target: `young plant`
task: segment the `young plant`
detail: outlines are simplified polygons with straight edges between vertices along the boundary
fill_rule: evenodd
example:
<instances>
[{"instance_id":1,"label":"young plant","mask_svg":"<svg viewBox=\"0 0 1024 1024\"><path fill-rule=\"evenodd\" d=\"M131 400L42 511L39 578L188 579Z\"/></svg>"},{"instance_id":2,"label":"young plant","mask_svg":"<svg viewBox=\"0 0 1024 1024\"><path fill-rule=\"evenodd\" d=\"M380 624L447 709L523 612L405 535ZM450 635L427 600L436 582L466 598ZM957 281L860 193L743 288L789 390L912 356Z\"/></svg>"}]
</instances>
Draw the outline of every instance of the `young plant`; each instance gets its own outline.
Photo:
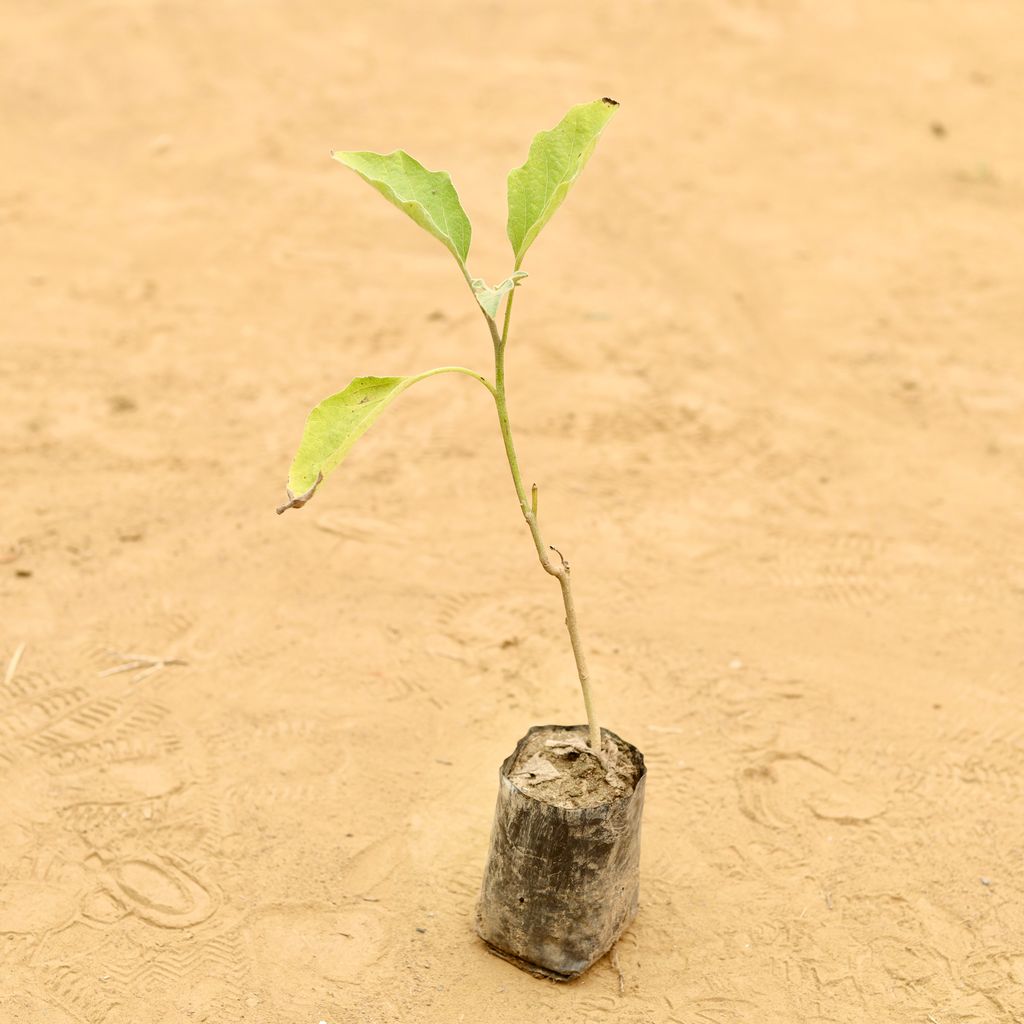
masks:
<instances>
[{"instance_id":1,"label":"young plant","mask_svg":"<svg viewBox=\"0 0 1024 1024\"><path fill-rule=\"evenodd\" d=\"M505 362L515 290L527 275L521 268L527 251L565 198L595 148L599 136L619 105L609 98L573 107L555 128L535 135L526 162L508 175L508 237L515 257L511 274L494 287L470 275L467 266L472 228L448 173L429 171L402 150L388 154L336 151L332 156L357 174L443 244L453 256L482 313L494 350L494 380L463 366L442 366L411 377L357 377L342 391L324 400L311 411L286 486L289 500L277 509L278 514L306 505L324 479L341 463L355 442L402 392L422 380L443 373L460 373L480 381L494 400L500 431L520 508L531 534L543 570L558 580L564 604L566 623L585 704L591 749L601 757L601 737L571 590L569 564L557 549L545 544L539 527L537 486L526 490L516 453L508 414ZM503 301L504 313L500 329L497 318Z\"/></svg>"}]
</instances>

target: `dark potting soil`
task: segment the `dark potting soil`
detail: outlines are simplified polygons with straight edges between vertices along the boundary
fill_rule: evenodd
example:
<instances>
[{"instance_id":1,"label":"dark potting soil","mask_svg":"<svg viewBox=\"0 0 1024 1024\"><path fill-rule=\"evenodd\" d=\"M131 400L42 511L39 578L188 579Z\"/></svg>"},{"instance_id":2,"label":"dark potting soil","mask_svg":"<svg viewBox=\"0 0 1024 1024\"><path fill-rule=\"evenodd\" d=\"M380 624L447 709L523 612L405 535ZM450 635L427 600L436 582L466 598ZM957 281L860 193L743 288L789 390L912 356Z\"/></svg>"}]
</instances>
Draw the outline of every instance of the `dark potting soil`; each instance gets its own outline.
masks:
<instances>
[{"instance_id":1,"label":"dark potting soil","mask_svg":"<svg viewBox=\"0 0 1024 1024\"><path fill-rule=\"evenodd\" d=\"M508 773L511 781L521 790L534 798L554 806L569 808L584 808L607 804L632 792L637 772L631 759L625 756L614 739L607 735L603 737L602 757L598 758L587 744L587 730L581 726L571 731L563 728L538 730L530 735Z\"/></svg>"}]
</instances>

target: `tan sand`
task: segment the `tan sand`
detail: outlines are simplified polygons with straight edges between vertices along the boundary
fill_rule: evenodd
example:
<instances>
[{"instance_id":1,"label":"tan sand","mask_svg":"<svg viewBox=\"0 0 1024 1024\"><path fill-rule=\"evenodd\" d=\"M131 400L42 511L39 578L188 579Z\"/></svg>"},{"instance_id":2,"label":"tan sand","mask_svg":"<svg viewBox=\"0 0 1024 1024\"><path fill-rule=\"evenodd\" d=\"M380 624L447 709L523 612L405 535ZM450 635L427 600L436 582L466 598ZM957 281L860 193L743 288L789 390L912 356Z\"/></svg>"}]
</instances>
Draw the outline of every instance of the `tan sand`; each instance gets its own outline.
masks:
<instances>
[{"instance_id":1,"label":"tan sand","mask_svg":"<svg viewBox=\"0 0 1024 1024\"><path fill-rule=\"evenodd\" d=\"M752 0L564 4L13 2L0 13L4 155L0 167L0 427L4 496L0 546L0 706L0 1020L14 1024L346 1024L352 1022L543 1024L1001 1024L1024 1019L1024 545L1024 131L1024 8L1015 3ZM529 255L510 352L510 399L527 479L538 481L545 532L570 558L603 723L645 750L649 768L641 914L611 957L569 987L536 981L486 953L471 929L500 763L529 725L582 718L556 587L540 570L515 504L487 394L464 377L438 377L405 394L304 511L273 515L307 408L360 373L414 373L445 362L488 366L489 343L449 255L327 156L330 148L408 149L429 166L451 169L476 228L472 271L494 281L508 271L503 176L569 105L608 93L623 103L577 188Z\"/></svg>"}]
</instances>

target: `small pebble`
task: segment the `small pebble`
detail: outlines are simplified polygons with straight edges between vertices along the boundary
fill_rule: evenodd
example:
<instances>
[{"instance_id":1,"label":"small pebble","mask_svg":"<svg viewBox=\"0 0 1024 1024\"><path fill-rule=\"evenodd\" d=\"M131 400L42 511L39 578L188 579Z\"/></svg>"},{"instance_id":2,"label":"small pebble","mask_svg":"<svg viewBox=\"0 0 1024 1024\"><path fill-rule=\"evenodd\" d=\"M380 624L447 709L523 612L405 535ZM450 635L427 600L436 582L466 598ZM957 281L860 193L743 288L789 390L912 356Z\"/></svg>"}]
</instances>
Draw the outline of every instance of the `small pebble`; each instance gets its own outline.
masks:
<instances>
[{"instance_id":1,"label":"small pebble","mask_svg":"<svg viewBox=\"0 0 1024 1024\"><path fill-rule=\"evenodd\" d=\"M981 884L987 886L991 885L991 879L985 877L981 877L980 880Z\"/></svg>"},{"instance_id":2,"label":"small pebble","mask_svg":"<svg viewBox=\"0 0 1024 1024\"><path fill-rule=\"evenodd\" d=\"M109 408L112 413L122 413L135 411L137 408L137 402L129 396L118 394L108 396L107 400Z\"/></svg>"}]
</instances>

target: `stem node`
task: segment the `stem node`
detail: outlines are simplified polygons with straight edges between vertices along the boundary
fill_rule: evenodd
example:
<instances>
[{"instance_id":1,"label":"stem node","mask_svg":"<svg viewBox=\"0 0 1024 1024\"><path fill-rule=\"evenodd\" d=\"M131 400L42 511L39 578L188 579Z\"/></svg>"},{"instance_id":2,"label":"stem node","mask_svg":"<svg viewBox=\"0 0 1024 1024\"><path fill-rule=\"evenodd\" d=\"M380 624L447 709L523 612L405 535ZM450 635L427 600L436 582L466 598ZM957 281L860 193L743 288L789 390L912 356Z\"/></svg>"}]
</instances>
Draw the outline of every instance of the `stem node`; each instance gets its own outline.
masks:
<instances>
[{"instance_id":1,"label":"stem node","mask_svg":"<svg viewBox=\"0 0 1024 1024\"><path fill-rule=\"evenodd\" d=\"M570 566L565 557L559 549L552 545L549 545L550 550L554 551L559 557L562 567L567 575L570 571Z\"/></svg>"}]
</instances>

